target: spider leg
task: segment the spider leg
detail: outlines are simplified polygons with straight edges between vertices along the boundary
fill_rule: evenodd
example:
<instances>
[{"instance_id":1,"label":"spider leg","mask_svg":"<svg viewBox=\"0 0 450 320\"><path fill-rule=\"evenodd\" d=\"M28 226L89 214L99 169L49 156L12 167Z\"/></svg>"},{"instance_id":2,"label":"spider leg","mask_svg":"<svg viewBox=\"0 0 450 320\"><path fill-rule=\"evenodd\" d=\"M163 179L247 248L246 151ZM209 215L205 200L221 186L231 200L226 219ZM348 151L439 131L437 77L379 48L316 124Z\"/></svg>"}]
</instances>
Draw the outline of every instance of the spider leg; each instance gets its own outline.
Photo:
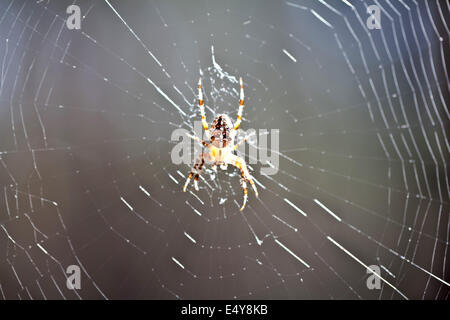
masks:
<instances>
[{"instance_id":1,"label":"spider leg","mask_svg":"<svg viewBox=\"0 0 450 320\"><path fill-rule=\"evenodd\" d=\"M204 153L202 153L201 156L201 161L197 168L197 173L194 177L194 187L197 192L199 190L198 185L198 181L200 173L201 174L203 167L203 166L205 162L204 157Z\"/></svg>"},{"instance_id":2,"label":"spider leg","mask_svg":"<svg viewBox=\"0 0 450 320\"><path fill-rule=\"evenodd\" d=\"M240 209L241 212L245 207L247 202L248 197L247 186L246 182L244 178L242 178L242 185L244 196L242 207Z\"/></svg>"},{"instance_id":3,"label":"spider leg","mask_svg":"<svg viewBox=\"0 0 450 320\"><path fill-rule=\"evenodd\" d=\"M199 78L198 85L198 104L200 109L202 125L204 130L208 133L208 125L206 121L205 110L203 102L202 84L201 79L202 78Z\"/></svg>"},{"instance_id":4,"label":"spider leg","mask_svg":"<svg viewBox=\"0 0 450 320\"><path fill-rule=\"evenodd\" d=\"M197 192L199 190L198 186L198 182L199 176L203 168L203 166L205 162L204 157L205 159L205 153L203 152L197 156L193 166L193 168L190 172L183 188L183 192L186 192L187 187L193 176L194 178L194 187Z\"/></svg>"},{"instance_id":5,"label":"spider leg","mask_svg":"<svg viewBox=\"0 0 450 320\"><path fill-rule=\"evenodd\" d=\"M254 135L256 134L253 131L252 133L246 136L242 139L236 144L234 145L232 149L233 151L237 150L239 146L243 143L249 138Z\"/></svg>"},{"instance_id":6,"label":"spider leg","mask_svg":"<svg viewBox=\"0 0 450 320\"><path fill-rule=\"evenodd\" d=\"M240 103L238 111L237 119L234 125L234 130L236 131L239 127L242 120L242 115L244 107L244 95L243 82L241 77L240 79Z\"/></svg>"},{"instance_id":7,"label":"spider leg","mask_svg":"<svg viewBox=\"0 0 450 320\"><path fill-rule=\"evenodd\" d=\"M186 133L187 136L197 142L198 142L203 145L203 146L208 148L210 144L206 142L198 137L190 134L188 133Z\"/></svg>"},{"instance_id":8,"label":"spider leg","mask_svg":"<svg viewBox=\"0 0 450 320\"><path fill-rule=\"evenodd\" d=\"M185 184L183 188L183 192L186 192L187 187L189 183L192 178L193 174L192 170L189 174L187 179L186 180Z\"/></svg>"},{"instance_id":9,"label":"spider leg","mask_svg":"<svg viewBox=\"0 0 450 320\"><path fill-rule=\"evenodd\" d=\"M240 208L241 212L245 207L248 198L247 185L246 181L248 181L252 187L254 191L256 196L258 197L258 192L255 184L251 177L244 160L241 158L235 155L230 155L228 161L226 161L240 169L241 177L241 179L244 196L244 199L242 207Z\"/></svg>"}]
</instances>

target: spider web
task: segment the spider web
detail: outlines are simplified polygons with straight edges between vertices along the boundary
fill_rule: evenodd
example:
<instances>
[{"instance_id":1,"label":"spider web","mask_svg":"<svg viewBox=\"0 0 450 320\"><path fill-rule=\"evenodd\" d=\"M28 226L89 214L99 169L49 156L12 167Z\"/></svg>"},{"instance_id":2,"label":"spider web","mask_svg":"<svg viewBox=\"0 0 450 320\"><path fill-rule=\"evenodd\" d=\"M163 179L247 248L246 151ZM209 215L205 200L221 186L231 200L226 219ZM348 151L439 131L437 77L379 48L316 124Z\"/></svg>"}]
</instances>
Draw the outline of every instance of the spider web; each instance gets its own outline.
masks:
<instances>
[{"instance_id":1,"label":"spider web","mask_svg":"<svg viewBox=\"0 0 450 320\"><path fill-rule=\"evenodd\" d=\"M449 299L449 245L449 80L447 69L450 18L448 1L251 1L221 1L133 2L133 6L117 1L39 1L9 0L0 3L1 114L0 119L0 299L110 299L125 298L178 299L251 298L276 299ZM216 172L206 168L199 181L200 191L181 192L189 167L171 163L172 131L180 127L191 131L200 114L196 102L196 80L202 75L208 122L219 112L236 117L238 105L238 76L244 77L246 98L242 129L280 129L279 171L274 176L259 173L265 162L250 166L261 196L257 199L250 190L246 210L238 211L243 197L236 168ZM66 28L66 8L73 3L81 8L82 19L80 31ZM81 290L66 289L66 269L70 264L81 267ZM368 30L366 7L375 4L381 9L381 29ZM381 288L369 290L367 267L380 266Z\"/></svg>"}]
</instances>

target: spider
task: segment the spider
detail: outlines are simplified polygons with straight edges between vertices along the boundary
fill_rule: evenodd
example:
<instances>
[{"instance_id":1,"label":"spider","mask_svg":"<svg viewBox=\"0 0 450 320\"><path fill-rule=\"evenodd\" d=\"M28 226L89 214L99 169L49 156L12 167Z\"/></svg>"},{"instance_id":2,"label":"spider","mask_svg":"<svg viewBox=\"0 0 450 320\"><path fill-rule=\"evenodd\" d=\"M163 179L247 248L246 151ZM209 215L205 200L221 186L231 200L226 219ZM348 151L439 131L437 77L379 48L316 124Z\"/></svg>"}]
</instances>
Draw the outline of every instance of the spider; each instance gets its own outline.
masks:
<instances>
[{"instance_id":1,"label":"spider","mask_svg":"<svg viewBox=\"0 0 450 320\"><path fill-rule=\"evenodd\" d=\"M194 184L195 190L198 190L198 180L206 160L208 160L215 171L218 164L224 171L230 163L240 170L241 177L241 181L244 197L243 203L240 209L241 211L245 208L247 201L247 180L250 184L258 198L258 192L254 182L246 166L245 160L233 153L246 138L242 139L239 143L234 144L234 140L236 136L237 130L241 124L244 105L244 91L242 78L240 78L240 103L236 122L234 124L227 114L221 114L216 117L209 128L206 121L202 90L201 77L198 82L198 104L200 109L202 125L207 137L210 139L208 143L199 138L188 134L189 137L198 142L208 149L207 152L202 152L197 155L193 167L190 172L184 186L183 191L185 192L190 181L194 176Z\"/></svg>"}]
</instances>

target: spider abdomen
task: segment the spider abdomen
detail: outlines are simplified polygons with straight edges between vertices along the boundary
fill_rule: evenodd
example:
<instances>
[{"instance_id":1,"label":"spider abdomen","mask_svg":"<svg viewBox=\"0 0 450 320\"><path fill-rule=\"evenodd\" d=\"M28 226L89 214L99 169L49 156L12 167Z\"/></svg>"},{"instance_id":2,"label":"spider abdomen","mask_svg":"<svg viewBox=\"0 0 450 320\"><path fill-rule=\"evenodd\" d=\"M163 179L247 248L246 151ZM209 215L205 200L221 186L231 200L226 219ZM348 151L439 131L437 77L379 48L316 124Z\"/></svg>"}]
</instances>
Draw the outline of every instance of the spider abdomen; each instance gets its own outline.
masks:
<instances>
[{"instance_id":1,"label":"spider abdomen","mask_svg":"<svg viewBox=\"0 0 450 320\"><path fill-rule=\"evenodd\" d=\"M233 135L231 131L233 124L230 118L226 114L221 114L216 117L212 123L209 132L211 140L212 145L218 148L225 148L228 146L233 144Z\"/></svg>"}]
</instances>

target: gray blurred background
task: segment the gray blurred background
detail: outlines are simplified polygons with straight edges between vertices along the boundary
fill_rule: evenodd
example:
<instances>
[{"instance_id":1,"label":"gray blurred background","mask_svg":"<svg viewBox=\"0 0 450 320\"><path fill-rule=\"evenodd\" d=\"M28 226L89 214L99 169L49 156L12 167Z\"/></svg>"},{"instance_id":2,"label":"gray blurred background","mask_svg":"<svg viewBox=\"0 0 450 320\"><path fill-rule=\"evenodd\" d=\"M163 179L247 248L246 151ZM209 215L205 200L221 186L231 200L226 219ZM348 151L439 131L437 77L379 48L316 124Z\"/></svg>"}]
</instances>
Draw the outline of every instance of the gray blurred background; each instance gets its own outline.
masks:
<instances>
[{"instance_id":1,"label":"gray blurred background","mask_svg":"<svg viewBox=\"0 0 450 320\"><path fill-rule=\"evenodd\" d=\"M449 249L449 93L448 62L450 13L448 1L214 1L45 1L1 0L0 5L0 186L0 299L351 299L449 299ZM280 161L277 175L260 175L261 164L252 165L260 196L258 200L250 189L248 207L241 213L242 193L236 168L214 173L207 168L199 182L201 191L181 192L190 167L171 163L172 133L177 127L190 130L200 115L196 102L196 81L202 75L208 122L221 112L236 117L239 100L235 78L244 77L246 99L242 129L280 129ZM66 289L66 268L70 265L81 266L81 291ZM81 30L68 30L66 8L73 3L81 9ZM366 6L375 4L381 9L381 29L368 30ZM382 281L380 289L368 290L366 265L380 266ZM317 204L321 202L333 215Z\"/></svg>"}]
</instances>

